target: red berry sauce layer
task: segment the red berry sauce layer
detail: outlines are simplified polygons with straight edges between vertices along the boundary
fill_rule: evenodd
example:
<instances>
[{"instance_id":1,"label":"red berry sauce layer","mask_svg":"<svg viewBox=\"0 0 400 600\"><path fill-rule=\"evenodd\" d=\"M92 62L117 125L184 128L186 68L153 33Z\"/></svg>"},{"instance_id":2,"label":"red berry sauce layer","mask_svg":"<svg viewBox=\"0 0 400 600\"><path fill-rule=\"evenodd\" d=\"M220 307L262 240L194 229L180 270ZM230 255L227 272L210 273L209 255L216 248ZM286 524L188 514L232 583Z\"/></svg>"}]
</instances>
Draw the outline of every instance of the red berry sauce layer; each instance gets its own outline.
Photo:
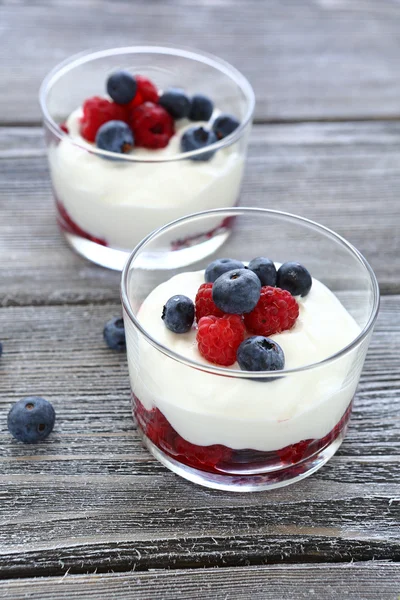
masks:
<instances>
[{"instance_id":1,"label":"red berry sauce layer","mask_svg":"<svg viewBox=\"0 0 400 600\"><path fill-rule=\"evenodd\" d=\"M102 239L91 235L76 224L72 219L61 202L56 199L56 203L58 214L57 221L60 229L66 232L79 236L103 246L107 246L106 241Z\"/></svg>"},{"instance_id":2,"label":"red berry sauce layer","mask_svg":"<svg viewBox=\"0 0 400 600\"><path fill-rule=\"evenodd\" d=\"M133 396L134 416L139 427L155 446L178 462L193 468L216 474L238 474L253 470L261 471L264 467L266 470L285 469L308 459L330 445L346 427L350 417L352 406L351 402L339 422L327 435L320 439L307 439L274 451L266 452L250 449L235 450L223 445L218 444L206 446L191 444L178 434L158 408L147 410L136 396Z\"/></svg>"}]
</instances>

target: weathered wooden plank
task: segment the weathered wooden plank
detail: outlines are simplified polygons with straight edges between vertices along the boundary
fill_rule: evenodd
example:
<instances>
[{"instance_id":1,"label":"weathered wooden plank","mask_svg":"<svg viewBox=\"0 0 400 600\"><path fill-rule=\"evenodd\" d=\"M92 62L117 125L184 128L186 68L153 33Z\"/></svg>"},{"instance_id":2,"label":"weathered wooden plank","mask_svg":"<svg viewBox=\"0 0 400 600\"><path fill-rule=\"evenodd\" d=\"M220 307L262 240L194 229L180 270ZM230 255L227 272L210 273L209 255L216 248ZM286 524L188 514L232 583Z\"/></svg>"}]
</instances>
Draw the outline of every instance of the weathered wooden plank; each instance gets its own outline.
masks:
<instances>
[{"instance_id":1,"label":"weathered wooden plank","mask_svg":"<svg viewBox=\"0 0 400 600\"><path fill-rule=\"evenodd\" d=\"M131 419L128 381L125 357L105 349L101 333L104 321L119 310L118 304L89 306L9 307L0 309L0 329L5 350L0 363L1 377L0 404L3 417L0 422L0 568L3 576L20 576L101 570L115 570L270 563L277 562L400 559L399 525L399 388L400 360L398 331L400 296L385 296L357 397L349 434L340 451L325 468L304 482L265 494L235 495L202 489L178 478L153 460L140 444ZM29 447L14 441L6 431L5 416L11 401L28 394L42 394L53 401L58 415L55 431L45 443Z\"/></svg>"},{"instance_id":2,"label":"weathered wooden plank","mask_svg":"<svg viewBox=\"0 0 400 600\"><path fill-rule=\"evenodd\" d=\"M284 0L247 0L245 9L241 0L210 2L206 0L172 0L157 2L118 0L110 3L106 0L91 0L70 2L55 0L40 2L4 0L0 8L2 54L1 81L8 81L0 98L0 114L3 122L14 123L37 122L40 117L36 98L40 82L47 71L64 58L83 50L146 43L197 47L213 53L231 62L246 74L254 86L257 98L257 119L314 119L399 117L400 88L398 68L400 9L397 0L380 0L379 4L366 0Z\"/></svg>"},{"instance_id":3,"label":"weathered wooden plank","mask_svg":"<svg viewBox=\"0 0 400 600\"><path fill-rule=\"evenodd\" d=\"M166 572L156 571L149 573L138 572L129 573L81 575L67 575L60 578L52 577L0 581L0 595L3 590L8 600L18 600L25 598L32 600L72 600L76 598L83 600L131 600L161 599L166 600L226 600L231 597L237 600L299 600L299 598L332 599L342 600L344 592L347 600L396 600L400 583L399 565L377 561L321 565L273 565L253 567L244 567L239 569L225 568L190 571L177 570Z\"/></svg>"},{"instance_id":4,"label":"weathered wooden plank","mask_svg":"<svg viewBox=\"0 0 400 600\"><path fill-rule=\"evenodd\" d=\"M400 291L399 237L397 232L400 215L398 192L400 185L400 152L399 147L400 123L376 123L311 124L256 126L252 136L247 167L241 200L244 205L268 207L296 213L316 220L339 232L357 246L369 260L376 272L383 292L395 293ZM120 276L90 264L67 248L56 227L43 143L40 129L6 128L0 130L0 239L0 305L53 304L118 301Z\"/></svg>"}]
</instances>

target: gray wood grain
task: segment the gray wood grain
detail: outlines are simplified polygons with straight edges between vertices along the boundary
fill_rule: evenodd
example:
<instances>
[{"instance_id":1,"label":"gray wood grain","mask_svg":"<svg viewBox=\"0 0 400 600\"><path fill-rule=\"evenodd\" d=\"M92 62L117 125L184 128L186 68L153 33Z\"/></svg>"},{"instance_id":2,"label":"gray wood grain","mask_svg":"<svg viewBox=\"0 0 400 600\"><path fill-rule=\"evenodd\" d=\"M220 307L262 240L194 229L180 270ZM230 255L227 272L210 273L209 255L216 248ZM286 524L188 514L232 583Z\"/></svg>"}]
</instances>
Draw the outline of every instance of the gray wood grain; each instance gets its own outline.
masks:
<instances>
[{"instance_id":1,"label":"gray wood grain","mask_svg":"<svg viewBox=\"0 0 400 600\"><path fill-rule=\"evenodd\" d=\"M63 0L49 0L40 2L4 0L0 7L2 50L1 81L7 81L5 92L0 95L0 114L2 123L20 123L37 122L40 118L37 97L40 82L48 70L65 58L84 50L145 43L196 47L218 55L231 62L246 74L255 88L257 99L256 117L262 120L398 118L400 89L398 70L400 7L396 0L301 0L248 0L245 4L240 0L211 1L205 0L168 0L160 2L117 0L111 3L106 0L67 1Z\"/></svg>"},{"instance_id":2,"label":"gray wood grain","mask_svg":"<svg viewBox=\"0 0 400 600\"><path fill-rule=\"evenodd\" d=\"M400 296L385 296L360 384L349 433L338 455L321 471L297 485L263 494L239 495L206 490L185 482L159 465L140 444L131 420L129 387L125 357L106 348L102 339L102 324L119 310L119 304L72 306L10 307L0 308L0 329L5 350L0 363L0 524L0 567L3 577L87 572L174 567L203 567L290 562L307 562L385 559L400 560L399 523L400 426L399 413L400 354L399 350ZM41 394L53 401L58 416L54 433L43 444L27 446L14 441L6 431L6 415L11 402L27 394Z\"/></svg>"},{"instance_id":3,"label":"gray wood grain","mask_svg":"<svg viewBox=\"0 0 400 600\"><path fill-rule=\"evenodd\" d=\"M339 232L363 252L376 272L383 293L398 293L400 289L399 237L400 209L398 194L400 187L400 124L391 122L370 123L296 124L256 126L253 131L241 200L243 205L269 207L299 214L314 219ZM72 252L65 244L57 229L41 130L33 128L2 128L0 134L0 305L76 304L86 302L102 303L119 300L119 275L92 265Z\"/></svg>"},{"instance_id":4,"label":"gray wood grain","mask_svg":"<svg viewBox=\"0 0 400 600\"><path fill-rule=\"evenodd\" d=\"M100 596L102 600L177 600L227 600L231 598L238 600L297 600L304 598L342 600L397 600L400 583L399 565L376 561L365 563L348 563L325 565L281 565L245 567L239 569L227 568L200 570L177 570L168 572L103 574L83 575L68 575L60 577L0 581L0 596L12 600L20 600L24 598L31 600L97 600Z\"/></svg>"}]
</instances>

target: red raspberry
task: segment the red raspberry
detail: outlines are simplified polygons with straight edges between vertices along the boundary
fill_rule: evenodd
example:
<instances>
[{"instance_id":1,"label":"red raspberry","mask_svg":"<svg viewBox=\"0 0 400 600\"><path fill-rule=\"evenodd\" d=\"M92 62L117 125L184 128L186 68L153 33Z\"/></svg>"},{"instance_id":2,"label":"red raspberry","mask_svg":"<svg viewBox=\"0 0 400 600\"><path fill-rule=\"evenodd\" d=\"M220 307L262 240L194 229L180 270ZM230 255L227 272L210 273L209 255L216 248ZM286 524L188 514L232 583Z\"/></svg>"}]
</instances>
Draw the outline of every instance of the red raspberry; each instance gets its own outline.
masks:
<instances>
[{"instance_id":1,"label":"red raspberry","mask_svg":"<svg viewBox=\"0 0 400 600\"><path fill-rule=\"evenodd\" d=\"M212 315L201 318L198 324L197 341L200 354L209 361L218 365L229 366L233 364L236 360L237 349L245 337L245 329L241 317L237 315L225 315L221 318Z\"/></svg>"},{"instance_id":2,"label":"red raspberry","mask_svg":"<svg viewBox=\"0 0 400 600\"><path fill-rule=\"evenodd\" d=\"M131 110L142 104L146 102L158 103L159 95L158 90L154 84L148 79L141 75L135 75L135 79L137 84L137 90L135 95L133 99L127 106Z\"/></svg>"},{"instance_id":3,"label":"red raspberry","mask_svg":"<svg viewBox=\"0 0 400 600\"><path fill-rule=\"evenodd\" d=\"M173 119L165 109L158 105L148 102L143 103L132 111L130 124L134 134L135 145L153 149L157 149L165 147L174 133L174 123Z\"/></svg>"},{"instance_id":4,"label":"red raspberry","mask_svg":"<svg viewBox=\"0 0 400 600\"><path fill-rule=\"evenodd\" d=\"M288 330L292 328L299 314L299 307L297 302L293 296L288 291L269 286L262 286L260 298L255 308L249 313L244 315L244 320L247 330L255 335L268 336Z\"/></svg>"},{"instance_id":5,"label":"red raspberry","mask_svg":"<svg viewBox=\"0 0 400 600\"><path fill-rule=\"evenodd\" d=\"M212 298L212 291L213 283L205 283L200 286L195 299L195 305L196 319L198 323L202 317L206 316L213 315L217 317L222 317L224 314L215 304Z\"/></svg>"},{"instance_id":6,"label":"red raspberry","mask_svg":"<svg viewBox=\"0 0 400 600\"><path fill-rule=\"evenodd\" d=\"M108 99L100 97L93 97L86 100L83 105L83 116L81 120L80 134L89 142L94 142L98 129L105 123L112 120L119 120L127 122L127 112L125 107L109 101Z\"/></svg>"}]
</instances>

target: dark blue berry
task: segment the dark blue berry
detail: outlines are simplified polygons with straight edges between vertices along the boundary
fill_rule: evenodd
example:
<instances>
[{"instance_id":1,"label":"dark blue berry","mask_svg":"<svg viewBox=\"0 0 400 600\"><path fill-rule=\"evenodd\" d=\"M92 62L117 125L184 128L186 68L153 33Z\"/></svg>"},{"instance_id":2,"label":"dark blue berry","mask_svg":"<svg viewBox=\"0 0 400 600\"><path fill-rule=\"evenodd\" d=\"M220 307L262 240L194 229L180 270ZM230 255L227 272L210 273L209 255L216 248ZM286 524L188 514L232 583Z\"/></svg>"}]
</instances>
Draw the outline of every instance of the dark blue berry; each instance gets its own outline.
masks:
<instances>
[{"instance_id":1,"label":"dark blue berry","mask_svg":"<svg viewBox=\"0 0 400 600\"><path fill-rule=\"evenodd\" d=\"M226 114L222 114L216 118L213 124L213 129L218 139L222 139L230 135L233 131L239 127L240 123L234 116Z\"/></svg>"},{"instance_id":2,"label":"dark blue berry","mask_svg":"<svg viewBox=\"0 0 400 600\"><path fill-rule=\"evenodd\" d=\"M259 278L262 286L269 286L276 287L277 273L276 268L272 260L262 257L258 257L250 261L248 265L248 269L252 270Z\"/></svg>"},{"instance_id":3,"label":"dark blue berry","mask_svg":"<svg viewBox=\"0 0 400 600\"><path fill-rule=\"evenodd\" d=\"M174 333L187 333L191 328L194 320L195 312L194 305L191 299L183 295L175 295L169 299L163 308L163 311L161 316L167 328Z\"/></svg>"},{"instance_id":4,"label":"dark blue berry","mask_svg":"<svg viewBox=\"0 0 400 600\"><path fill-rule=\"evenodd\" d=\"M113 120L105 123L98 129L95 140L97 147L103 150L120 154L129 152L132 148L134 144L134 139L133 134L129 126L122 121Z\"/></svg>"},{"instance_id":5,"label":"dark blue berry","mask_svg":"<svg viewBox=\"0 0 400 600\"><path fill-rule=\"evenodd\" d=\"M189 119L193 121L208 121L212 114L214 109L214 105L212 101L207 97L201 94L197 94L192 97L191 102L191 106L189 115Z\"/></svg>"},{"instance_id":6,"label":"dark blue berry","mask_svg":"<svg viewBox=\"0 0 400 600\"><path fill-rule=\"evenodd\" d=\"M259 278L252 271L243 268L229 271L221 275L214 283L212 289L212 294L213 300L217 307L225 313L235 314L239 314L251 312L256 305L260 297L261 284Z\"/></svg>"},{"instance_id":7,"label":"dark blue berry","mask_svg":"<svg viewBox=\"0 0 400 600\"><path fill-rule=\"evenodd\" d=\"M126 344L124 324L122 317L115 317L106 323L104 327L103 332L104 339L109 348L114 350L121 351L126 350Z\"/></svg>"},{"instance_id":8,"label":"dark blue berry","mask_svg":"<svg viewBox=\"0 0 400 600\"><path fill-rule=\"evenodd\" d=\"M106 88L109 95L115 103L124 105L132 101L136 94L137 88L137 83L134 77L128 71L119 71L110 75L107 81Z\"/></svg>"},{"instance_id":9,"label":"dark blue berry","mask_svg":"<svg viewBox=\"0 0 400 600\"><path fill-rule=\"evenodd\" d=\"M221 259L217 259L210 263L207 267L205 271L205 281L208 283L213 283L221 275L226 272L236 269L244 269L244 264L240 261L235 259L227 258L223 258Z\"/></svg>"},{"instance_id":10,"label":"dark blue berry","mask_svg":"<svg viewBox=\"0 0 400 600\"><path fill-rule=\"evenodd\" d=\"M284 353L281 347L274 341L266 337L260 336L253 336L243 341L240 345L237 352L237 360L239 365L242 370L251 371L275 371L284 369L285 362Z\"/></svg>"},{"instance_id":11,"label":"dark blue berry","mask_svg":"<svg viewBox=\"0 0 400 600\"><path fill-rule=\"evenodd\" d=\"M306 296L309 292L312 286L312 278L308 270L300 264L296 262L284 262L277 272L277 287L289 291L294 296Z\"/></svg>"},{"instance_id":12,"label":"dark blue berry","mask_svg":"<svg viewBox=\"0 0 400 600\"><path fill-rule=\"evenodd\" d=\"M193 127L186 130L181 138L181 148L182 152L188 152L204 148L216 142L217 139L213 131L208 130L202 127ZM196 156L191 157L192 160L206 161L212 158L216 151L211 151L209 152L205 152Z\"/></svg>"},{"instance_id":13,"label":"dark blue berry","mask_svg":"<svg viewBox=\"0 0 400 600\"><path fill-rule=\"evenodd\" d=\"M55 420L55 412L53 407L50 402L40 397L27 397L16 402L9 411L7 420L8 428L13 437L21 442L30 443L35 443L45 439L51 432L53 428Z\"/></svg>"},{"instance_id":14,"label":"dark blue berry","mask_svg":"<svg viewBox=\"0 0 400 600\"><path fill-rule=\"evenodd\" d=\"M161 95L159 99L159 104L175 119L179 119L187 117L189 114L191 106L190 100L183 90L179 88L170 88Z\"/></svg>"}]
</instances>

